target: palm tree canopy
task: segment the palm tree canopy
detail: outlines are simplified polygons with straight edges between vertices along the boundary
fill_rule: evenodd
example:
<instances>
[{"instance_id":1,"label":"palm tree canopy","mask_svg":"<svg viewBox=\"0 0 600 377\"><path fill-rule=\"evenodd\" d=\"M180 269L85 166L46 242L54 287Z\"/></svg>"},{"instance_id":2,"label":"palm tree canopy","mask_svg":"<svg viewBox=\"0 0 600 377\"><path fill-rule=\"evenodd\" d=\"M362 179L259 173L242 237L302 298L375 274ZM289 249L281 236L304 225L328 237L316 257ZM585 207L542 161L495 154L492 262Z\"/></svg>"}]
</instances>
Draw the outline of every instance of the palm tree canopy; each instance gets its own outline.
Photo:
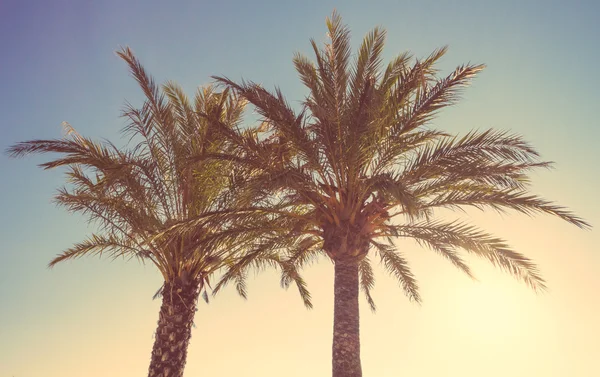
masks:
<instances>
[{"instance_id":1,"label":"palm tree canopy","mask_svg":"<svg viewBox=\"0 0 600 377\"><path fill-rule=\"evenodd\" d=\"M483 69L483 65L461 65L448 75L440 77L434 65L446 53L446 48L438 49L424 59L413 59L409 53L402 53L384 67L382 57L386 31L375 27L362 41L355 58L351 62L350 33L336 12L327 21L329 40L322 49L311 39L315 62L298 53L293 61L300 78L309 91L299 112L293 110L279 89L272 92L251 81L236 82L224 77L214 77L218 82L233 90L254 106L262 119L257 127L227 133L236 149L236 157L219 154L209 154L213 159L236 161L244 167L246 178L237 183L237 190L252 192L248 197L265 197L263 209L275 215L289 227L284 236L289 248L289 260L301 267L323 251L333 260L354 260L359 262L362 287L372 308L375 307L369 292L374 282L368 251L374 251L388 271L397 278L410 299L420 302L417 283L403 254L392 245L393 237L410 237L440 254L470 276L474 275L458 253L461 249L487 259L537 290L545 288L544 281L531 261L513 250L502 240L467 224L434 220L435 210L442 208L460 209L470 206L481 209L514 210L530 215L544 213L556 216L581 228L590 227L587 223L566 209L529 193L528 173L533 169L550 167L550 163L542 161L533 147L519 136L499 131L473 131L461 138L427 127L440 110L457 102L461 91Z\"/></svg>"},{"instance_id":2,"label":"palm tree canopy","mask_svg":"<svg viewBox=\"0 0 600 377\"><path fill-rule=\"evenodd\" d=\"M120 149L108 141L98 142L81 136L68 124L64 122L65 137L57 140L35 140L18 143L8 149L9 156L18 157L35 153L59 153L58 157L40 165L46 169L66 166L68 186L59 189L54 201L70 211L81 213L99 225L99 232L76 244L52 260L50 266L66 260L88 255L135 258L153 263L160 271L166 283L176 279L187 280L198 279L204 298L208 300L207 289L210 275L220 268L227 267L235 278L237 291L246 297L244 274L247 267L283 266L275 251L259 244L249 225L238 219L234 222L218 214L230 214L239 201L229 189L235 167L230 161L199 159L205 153L227 153L228 144L220 129L233 129L240 121L246 102L228 91L218 92L211 85L199 88L193 99L189 99L178 85L172 82L159 86L148 74L129 48L123 48L117 53L128 65L146 98L139 109L127 103L122 113L129 123L122 132L130 138L130 148ZM306 305L310 307L310 297L299 276L286 268L285 276L298 283ZM172 234L168 230L191 218L196 219L196 226L184 233ZM219 130L211 125L210 119L219 119Z\"/></svg>"}]
</instances>

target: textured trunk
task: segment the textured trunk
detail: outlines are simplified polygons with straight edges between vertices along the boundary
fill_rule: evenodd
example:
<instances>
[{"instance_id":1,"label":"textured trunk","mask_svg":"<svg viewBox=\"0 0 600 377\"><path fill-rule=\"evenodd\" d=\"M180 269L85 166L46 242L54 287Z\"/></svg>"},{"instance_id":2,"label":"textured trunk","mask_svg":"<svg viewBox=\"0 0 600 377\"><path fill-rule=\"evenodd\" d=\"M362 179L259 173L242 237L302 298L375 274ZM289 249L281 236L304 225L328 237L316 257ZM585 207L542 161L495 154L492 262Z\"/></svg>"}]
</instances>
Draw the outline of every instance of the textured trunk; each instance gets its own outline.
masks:
<instances>
[{"instance_id":1,"label":"textured trunk","mask_svg":"<svg viewBox=\"0 0 600 377\"><path fill-rule=\"evenodd\" d=\"M362 373L360 357L359 316L359 282L358 263L355 261L349 262L335 261L335 268L334 297L334 323L333 346L333 358L332 362L333 370L333 377L361 377Z\"/></svg>"},{"instance_id":2,"label":"textured trunk","mask_svg":"<svg viewBox=\"0 0 600 377\"><path fill-rule=\"evenodd\" d=\"M149 370L149 377L182 377L186 360L187 350L191 335L191 329L196 308L197 301L199 294L199 282L187 282L176 281L165 284L162 295L163 300L159 316L158 327L156 332Z\"/></svg>"}]
</instances>

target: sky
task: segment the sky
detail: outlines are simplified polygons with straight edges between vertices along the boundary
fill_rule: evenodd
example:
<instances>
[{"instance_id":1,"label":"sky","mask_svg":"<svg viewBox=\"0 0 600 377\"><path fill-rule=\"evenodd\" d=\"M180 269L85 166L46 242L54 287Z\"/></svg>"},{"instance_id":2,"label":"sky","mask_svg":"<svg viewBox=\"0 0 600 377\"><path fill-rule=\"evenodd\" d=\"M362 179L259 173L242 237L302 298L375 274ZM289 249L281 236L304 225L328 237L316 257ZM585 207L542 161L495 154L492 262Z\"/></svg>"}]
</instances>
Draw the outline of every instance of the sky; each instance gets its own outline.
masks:
<instances>
[{"instance_id":1,"label":"sky","mask_svg":"<svg viewBox=\"0 0 600 377\"><path fill-rule=\"evenodd\" d=\"M408 241L396 243L410 261L421 288L422 306L410 303L381 266L375 266L377 312L372 314L361 297L361 340L364 377L499 376L592 377L600 375L600 252L600 200L600 153L597 108L600 98L599 2L593 1L311 1L62 1L0 0L0 151L21 140L62 137L60 122L67 121L86 136L124 142L118 134L125 121L118 116L125 99L140 104L143 95L114 51L129 45L158 82L177 81L190 94L214 75L250 79L271 88L278 85L293 104L306 94L291 63L294 51L310 54L309 37L325 42L325 19L335 7L351 29L355 48L368 31L379 24L387 29L386 60L408 49L421 58L445 44L451 48L439 66L444 73L465 62L488 64L457 105L441 113L432 126L456 134L493 127L521 134L536 146L544 159L555 161L555 170L534 172L532 191L568 207L596 227L586 232L555 218L470 211L458 217L508 240L511 245L536 261L549 285L549 292L540 295L481 260L469 259L478 280L473 282L435 254ZM147 371L160 302L152 299L162 280L153 266L132 261L85 258L46 268L50 259L94 229L83 218L56 207L50 198L64 180L61 170L44 171L36 167L43 155L16 160L0 155L0 377L143 376ZM231 286L208 303L200 301L187 359L186 376L330 376L333 309L333 265L323 259L303 272L313 296L314 310L306 310L294 289L281 290L276 272L266 272L250 280L248 301L242 300Z\"/></svg>"}]
</instances>

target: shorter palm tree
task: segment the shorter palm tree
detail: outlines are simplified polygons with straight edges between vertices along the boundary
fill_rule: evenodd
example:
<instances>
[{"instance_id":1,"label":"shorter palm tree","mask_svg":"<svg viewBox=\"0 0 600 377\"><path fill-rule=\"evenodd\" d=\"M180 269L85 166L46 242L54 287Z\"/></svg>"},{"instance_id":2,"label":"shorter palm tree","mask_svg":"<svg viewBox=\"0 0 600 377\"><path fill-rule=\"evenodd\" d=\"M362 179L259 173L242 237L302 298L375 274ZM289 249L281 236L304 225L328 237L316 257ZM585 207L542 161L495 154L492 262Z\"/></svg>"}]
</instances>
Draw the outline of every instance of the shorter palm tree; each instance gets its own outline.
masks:
<instances>
[{"instance_id":1,"label":"shorter palm tree","mask_svg":"<svg viewBox=\"0 0 600 377\"><path fill-rule=\"evenodd\" d=\"M470 277L474 275L459 254L461 249L486 259L537 290L546 288L536 267L527 257L511 249L503 240L462 222L435 220L436 208L460 209L470 206L481 209L514 210L527 214L548 213L584 229L590 225L566 209L528 193L528 174L532 169L548 167L549 163L540 161L534 148L518 136L498 131L471 132L460 138L426 127L438 112L457 101L459 93L484 66L480 65L460 65L449 76L438 78L434 65L447 51L443 47L424 59L413 61L408 53L401 54L383 68L381 61L386 32L378 27L367 35L359 48L355 62L351 65L349 31L335 12L327 22L330 41L322 50L311 40L316 63L297 53L293 62L309 93L300 112L294 112L278 89L274 94L252 82L237 83L226 78L215 78L251 103L262 117L262 124L254 130L266 136L261 138L250 132L227 133L238 147L235 157L216 153L212 158L236 161L246 168L247 180L241 180L236 189L273 197L269 208L262 209L288 220L289 261L300 268L323 252L334 264L333 377L361 377L358 292L361 286L372 309L375 305L370 294L374 281L370 257L378 256L386 270L397 278L410 300L421 302L418 286L403 252L395 249L393 239L397 237L412 238L441 255Z\"/></svg>"},{"instance_id":2,"label":"shorter palm tree","mask_svg":"<svg viewBox=\"0 0 600 377\"><path fill-rule=\"evenodd\" d=\"M51 267L60 262L88 255L134 258L153 263L162 274L164 282L157 295L163 296L149 370L149 377L181 377L183 373L197 301L201 294L207 302L211 279L220 268L228 268L235 277L237 292L246 297L244 274L249 267L283 266L269 242L268 232L261 230L261 237L257 237L252 226L260 225L261 217L255 214L250 224L240 219L232 220L226 216L235 212L235 206L240 200L229 188L236 169L231 162L196 158L206 153L226 153L229 144L221 133L207 119L219 119L220 128L233 129L241 119L245 102L226 92L217 92L210 86L199 89L191 102L179 86L170 82L159 88L147 73L128 47L117 53L126 62L146 97L140 109L127 104L122 115L130 121L124 132L130 136L134 148L120 149L109 142L97 142L82 136L65 122L66 137L59 140L36 140L18 143L7 150L14 158L36 153L56 153L61 156L41 164L44 169L67 167L67 187L59 189L54 200L69 211L81 213L99 225L99 231L65 251L50 262ZM310 306L310 299L299 276L284 267L286 277L298 283L306 304ZM169 232L188 219L195 219L195 226L185 232Z\"/></svg>"}]
</instances>

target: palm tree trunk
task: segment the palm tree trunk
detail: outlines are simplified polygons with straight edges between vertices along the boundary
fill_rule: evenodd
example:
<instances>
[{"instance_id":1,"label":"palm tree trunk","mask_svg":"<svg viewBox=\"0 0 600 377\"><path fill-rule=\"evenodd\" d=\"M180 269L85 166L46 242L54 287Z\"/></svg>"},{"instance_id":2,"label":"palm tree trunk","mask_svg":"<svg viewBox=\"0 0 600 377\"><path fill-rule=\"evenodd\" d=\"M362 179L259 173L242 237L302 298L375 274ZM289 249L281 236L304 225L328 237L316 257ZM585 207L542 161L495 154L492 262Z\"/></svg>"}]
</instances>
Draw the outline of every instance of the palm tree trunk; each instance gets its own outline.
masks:
<instances>
[{"instance_id":1,"label":"palm tree trunk","mask_svg":"<svg viewBox=\"0 0 600 377\"><path fill-rule=\"evenodd\" d=\"M161 306L149 370L149 377L182 377L187 355L187 350L191 335L191 330L199 292L199 283L195 281L185 283L178 279L176 281L165 283L162 293L163 301Z\"/></svg>"},{"instance_id":2,"label":"palm tree trunk","mask_svg":"<svg viewBox=\"0 0 600 377\"><path fill-rule=\"evenodd\" d=\"M358 264L356 261L348 262L344 262L337 260L335 264L334 297L334 323L333 346L333 377L361 377L362 373L360 357L359 314L359 279Z\"/></svg>"}]
</instances>

